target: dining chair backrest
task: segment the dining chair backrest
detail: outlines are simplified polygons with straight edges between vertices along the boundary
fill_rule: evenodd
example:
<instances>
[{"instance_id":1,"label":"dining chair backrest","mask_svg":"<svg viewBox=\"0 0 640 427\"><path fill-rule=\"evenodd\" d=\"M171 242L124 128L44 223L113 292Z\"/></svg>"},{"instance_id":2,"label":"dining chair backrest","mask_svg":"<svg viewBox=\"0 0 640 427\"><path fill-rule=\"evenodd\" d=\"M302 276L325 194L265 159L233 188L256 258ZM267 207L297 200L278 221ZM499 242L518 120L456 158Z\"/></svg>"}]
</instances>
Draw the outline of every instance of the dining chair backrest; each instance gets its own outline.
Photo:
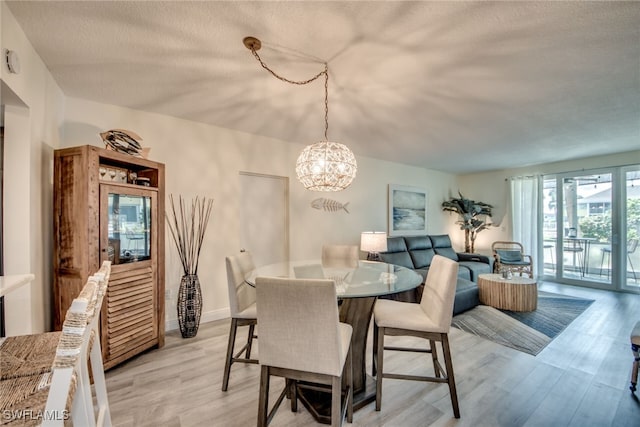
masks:
<instances>
[{"instance_id":1,"label":"dining chair backrest","mask_svg":"<svg viewBox=\"0 0 640 427\"><path fill-rule=\"evenodd\" d=\"M29 371L24 369L19 374L2 379L2 410L24 414L24 410L42 416L41 425L61 427L70 423L79 426L112 426L111 421L100 344L99 323L103 300L107 290L110 273L110 261L105 261L98 272L89 277L66 313L61 332L16 337L12 345L19 349L22 344L22 353L30 353L29 346L37 348L38 360L30 360L29 364L37 369ZM55 346L50 348L52 336L55 340ZM48 368L41 367L46 361ZM93 374L93 387L90 375Z\"/></svg>"},{"instance_id":2,"label":"dining chair backrest","mask_svg":"<svg viewBox=\"0 0 640 427\"><path fill-rule=\"evenodd\" d=\"M51 383L45 408L47 414L58 414L52 419L47 421L42 425L61 425L66 416L59 416L65 413L67 407L71 406L71 416L75 425L98 426L111 426L111 421L99 337L99 326L100 314L110 275L110 262L105 261L97 273L89 277L78 297L74 300L66 315L52 370ZM93 376L94 387L91 386L90 369ZM95 393L95 405L93 393Z\"/></svg>"},{"instance_id":3,"label":"dining chair backrest","mask_svg":"<svg viewBox=\"0 0 640 427\"><path fill-rule=\"evenodd\" d=\"M321 279L299 279L268 277L256 277L256 286L258 321L260 332L260 363L265 365L302 371L338 376L342 373L344 357L349 348L343 348L339 320L336 291L334 281Z\"/></svg>"},{"instance_id":4,"label":"dining chair backrest","mask_svg":"<svg viewBox=\"0 0 640 427\"><path fill-rule=\"evenodd\" d=\"M82 366L86 361L89 348L92 326L99 289L99 281L91 276L76 299L74 299L66 315L62 330L62 335L58 345L52 369L51 384L45 409L47 414L57 414L49 425L57 425L58 421L63 419L67 407L71 407L71 416L75 423L86 425L95 425L95 419L91 418L89 408L93 408L91 392L88 374L88 366Z\"/></svg>"},{"instance_id":5,"label":"dining chair backrest","mask_svg":"<svg viewBox=\"0 0 640 427\"><path fill-rule=\"evenodd\" d=\"M356 245L323 245L322 250L322 265L326 267L345 268L354 268L358 266L359 254L359 247Z\"/></svg>"},{"instance_id":6,"label":"dining chair backrest","mask_svg":"<svg viewBox=\"0 0 640 427\"><path fill-rule=\"evenodd\" d=\"M255 289L245 281L245 275L255 268L250 252L245 251L235 255L226 257L226 264L228 285L229 301L231 316L234 317L256 301Z\"/></svg>"},{"instance_id":7,"label":"dining chair backrest","mask_svg":"<svg viewBox=\"0 0 640 427\"><path fill-rule=\"evenodd\" d=\"M458 271L458 263L448 258L439 255L435 255L428 271L424 289L420 304L421 307L427 316L434 324L434 332L449 332L453 314L453 306L456 288Z\"/></svg>"},{"instance_id":8,"label":"dining chair backrest","mask_svg":"<svg viewBox=\"0 0 640 427\"><path fill-rule=\"evenodd\" d=\"M639 240L636 238L631 238L633 239L629 239L627 243L627 254L633 254L637 248Z\"/></svg>"}]
</instances>

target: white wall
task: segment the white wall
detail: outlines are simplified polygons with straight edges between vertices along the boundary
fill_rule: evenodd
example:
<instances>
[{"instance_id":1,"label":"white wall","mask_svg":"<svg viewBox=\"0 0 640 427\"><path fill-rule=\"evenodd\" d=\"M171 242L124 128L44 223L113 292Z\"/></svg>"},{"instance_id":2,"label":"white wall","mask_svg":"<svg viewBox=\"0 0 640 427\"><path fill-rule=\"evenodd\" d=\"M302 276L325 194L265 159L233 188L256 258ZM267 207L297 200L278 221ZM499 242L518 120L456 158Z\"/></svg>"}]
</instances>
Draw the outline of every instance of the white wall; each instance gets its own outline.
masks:
<instances>
[{"instance_id":1,"label":"white wall","mask_svg":"<svg viewBox=\"0 0 640 427\"><path fill-rule=\"evenodd\" d=\"M7 297L7 333L39 332L50 328L51 307L52 205L51 197L53 150L58 145L60 125L64 108L64 96L4 2L0 6L1 35L0 50L10 49L18 53L21 64L21 73L10 74L3 61L0 71L3 93L2 103L8 105L5 116L5 205L5 274L33 273L35 278L28 290L28 296L14 302L11 295ZM30 301L30 307L19 307L25 301Z\"/></svg>"},{"instance_id":2,"label":"white wall","mask_svg":"<svg viewBox=\"0 0 640 427\"><path fill-rule=\"evenodd\" d=\"M203 319L214 319L228 316L228 301L224 257L240 250L240 226L239 217L240 171L290 177L290 220L291 258L298 259L318 257L323 243L359 244L360 232L366 230L387 230L387 188L390 183L422 187L428 190L428 232L446 234L449 220L440 209L440 204L456 187L455 176L448 174L357 156L359 166L358 175L351 187L339 193L319 193L306 191L295 177L294 164L302 146L264 137L152 113L143 112L74 98L66 98L63 146L90 145L103 146L98 132L114 128L132 129L143 138L143 146L151 147L150 158L166 164L166 194L182 195L189 198L198 195L214 198L214 208L202 251L199 275L203 291ZM181 275L181 268L172 242L167 234L166 247L166 289L177 289ZM317 197L328 197L349 204L350 215L344 212L326 212L311 208L310 202ZM167 319L172 325L175 318L175 299L167 302Z\"/></svg>"}]
</instances>

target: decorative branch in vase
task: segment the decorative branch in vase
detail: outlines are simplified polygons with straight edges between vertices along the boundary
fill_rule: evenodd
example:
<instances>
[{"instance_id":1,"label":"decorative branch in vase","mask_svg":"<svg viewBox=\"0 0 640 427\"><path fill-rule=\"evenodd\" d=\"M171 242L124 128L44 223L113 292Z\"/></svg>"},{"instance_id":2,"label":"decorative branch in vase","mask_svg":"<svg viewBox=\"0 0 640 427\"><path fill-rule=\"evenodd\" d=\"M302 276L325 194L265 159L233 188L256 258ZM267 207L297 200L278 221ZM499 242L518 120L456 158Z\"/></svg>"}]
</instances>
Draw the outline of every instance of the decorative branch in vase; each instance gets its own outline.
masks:
<instances>
[{"instance_id":1,"label":"decorative branch in vase","mask_svg":"<svg viewBox=\"0 0 640 427\"><path fill-rule=\"evenodd\" d=\"M460 224L460 229L465 231L465 252L470 253L474 253L475 249L475 242L478 233L493 224L487 222L488 218L492 216L492 210L493 206L487 203L474 201L466 198L459 192L460 198L452 198L448 201L442 203L442 210L457 213L461 219L455 223Z\"/></svg>"},{"instance_id":2,"label":"decorative branch in vase","mask_svg":"<svg viewBox=\"0 0 640 427\"><path fill-rule=\"evenodd\" d=\"M191 201L190 209L187 207L183 197L179 195L177 211L172 194L169 196L171 211L166 216L169 229L179 255L183 270L178 296L177 306L179 326L183 338L188 338L196 336L200 321L202 306L202 297L199 279L197 275L199 258L214 199L201 198L197 197Z\"/></svg>"}]
</instances>

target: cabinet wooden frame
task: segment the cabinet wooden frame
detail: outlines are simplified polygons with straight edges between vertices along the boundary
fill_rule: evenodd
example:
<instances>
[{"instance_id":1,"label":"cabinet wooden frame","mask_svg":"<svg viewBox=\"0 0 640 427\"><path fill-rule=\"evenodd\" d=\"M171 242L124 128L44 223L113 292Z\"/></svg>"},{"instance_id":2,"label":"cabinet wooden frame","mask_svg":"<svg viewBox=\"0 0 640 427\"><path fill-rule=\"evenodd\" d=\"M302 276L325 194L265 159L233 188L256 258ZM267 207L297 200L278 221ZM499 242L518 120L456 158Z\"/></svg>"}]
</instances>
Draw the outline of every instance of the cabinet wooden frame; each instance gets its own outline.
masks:
<instances>
[{"instance_id":1,"label":"cabinet wooden frame","mask_svg":"<svg viewBox=\"0 0 640 427\"><path fill-rule=\"evenodd\" d=\"M165 287L164 232L165 194L164 189L165 169L164 164L87 145L56 150L54 154L54 250L53 317L54 329L59 330L70 303L77 295L88 276L98 269L102 261L108 259L108 218L106 197L110 191L124 194L149 196L152 200L151 221L151 259L112 265L110 284L102 311L101 328L101 340L105 369L110 368L147 349L164 345L165 318L164 299ZM121 182L100 180L100 167L111 167L135 172L138 177L149 178L150 187Z\"/></svg>"}]
</instances>

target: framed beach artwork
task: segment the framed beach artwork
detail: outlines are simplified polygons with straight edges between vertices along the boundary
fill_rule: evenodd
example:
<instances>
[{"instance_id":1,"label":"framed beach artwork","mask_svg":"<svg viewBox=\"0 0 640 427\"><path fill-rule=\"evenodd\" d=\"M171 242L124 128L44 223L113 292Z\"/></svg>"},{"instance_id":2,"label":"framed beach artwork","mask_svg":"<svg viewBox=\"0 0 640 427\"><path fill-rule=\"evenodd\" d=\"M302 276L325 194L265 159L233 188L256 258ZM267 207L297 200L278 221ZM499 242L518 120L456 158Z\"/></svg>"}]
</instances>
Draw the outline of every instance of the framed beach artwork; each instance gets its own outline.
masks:
<instances>
[{"instance_id":1,"label":"framed beach artwork","mask_svg":"<svg viewBox=\"0 0 640 427\"><path fill-rule=\"evenodd\" d=\"M388 205L388 234L391 236L425 234L427 229L427 220L426 216L427 200L427 194L426 190L416 187L389 184Z\"/></svg>"}]
</instances>

